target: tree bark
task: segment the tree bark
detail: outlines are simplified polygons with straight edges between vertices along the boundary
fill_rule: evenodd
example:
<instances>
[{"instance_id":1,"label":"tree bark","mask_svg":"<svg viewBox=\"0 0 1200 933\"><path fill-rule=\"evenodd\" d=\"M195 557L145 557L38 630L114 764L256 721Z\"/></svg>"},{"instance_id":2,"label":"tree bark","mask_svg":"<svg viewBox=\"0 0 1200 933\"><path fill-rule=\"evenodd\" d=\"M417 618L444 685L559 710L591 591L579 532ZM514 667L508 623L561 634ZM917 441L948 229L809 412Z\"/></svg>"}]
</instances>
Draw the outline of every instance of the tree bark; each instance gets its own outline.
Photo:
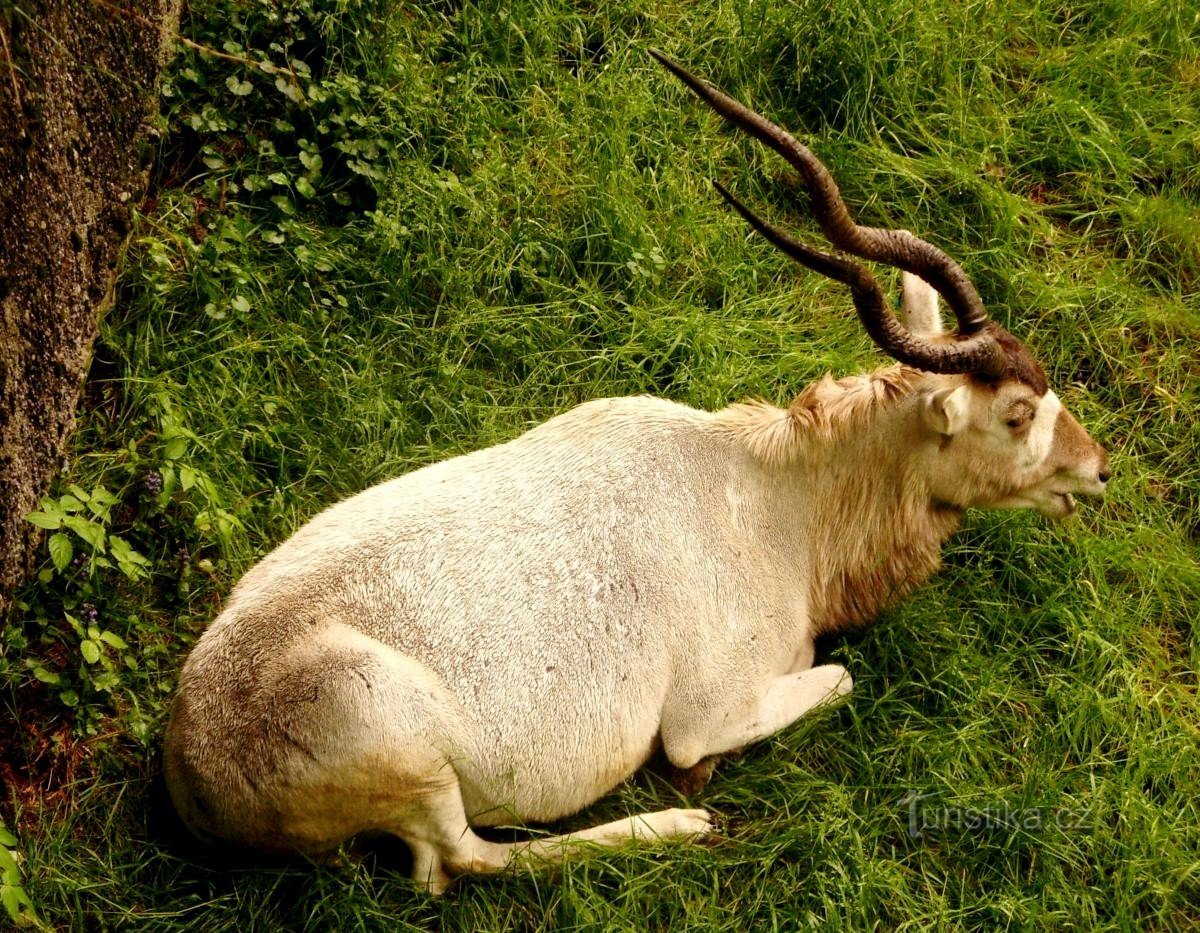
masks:
<instances>
[{"instance_id":1,"label":"tree bark","mask_svg":"<svg viewBox=\"0 0 1200 933\"><path fill-rule=\"evenodd\" d=\"M139 161L158 102L159 79L178 28L181 0L127 0L129 8L106 0L0 0L0 623L7 616L14 591L31 566L41 536L23 517L36 506L61 466L100 319L112 299L116 268L130 229L130 209L145 180Z\"/></svg>"}]
</instances>

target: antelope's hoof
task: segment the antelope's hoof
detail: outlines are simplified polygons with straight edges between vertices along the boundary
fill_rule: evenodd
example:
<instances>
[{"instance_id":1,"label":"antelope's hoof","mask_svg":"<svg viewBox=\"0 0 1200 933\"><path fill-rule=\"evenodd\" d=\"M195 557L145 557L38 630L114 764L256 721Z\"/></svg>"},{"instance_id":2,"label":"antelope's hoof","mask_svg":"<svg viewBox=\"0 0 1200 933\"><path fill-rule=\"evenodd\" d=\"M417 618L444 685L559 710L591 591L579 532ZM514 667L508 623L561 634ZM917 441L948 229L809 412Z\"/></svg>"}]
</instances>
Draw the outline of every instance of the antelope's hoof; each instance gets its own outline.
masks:
<instances>
[{"instance_id":1,"label":"antelope's hoof","mask_svg":"<svg viewBox=\"0 0 1200 933\"><path fill-rule=\"evenodd\" d=\"M670 784L681 794L686 797L696 796L707 784L711 778L722 756L718 755L710 755L703 758L690 768L677 768L670 765L667 777Z\"/></svg>"}]
</instances>

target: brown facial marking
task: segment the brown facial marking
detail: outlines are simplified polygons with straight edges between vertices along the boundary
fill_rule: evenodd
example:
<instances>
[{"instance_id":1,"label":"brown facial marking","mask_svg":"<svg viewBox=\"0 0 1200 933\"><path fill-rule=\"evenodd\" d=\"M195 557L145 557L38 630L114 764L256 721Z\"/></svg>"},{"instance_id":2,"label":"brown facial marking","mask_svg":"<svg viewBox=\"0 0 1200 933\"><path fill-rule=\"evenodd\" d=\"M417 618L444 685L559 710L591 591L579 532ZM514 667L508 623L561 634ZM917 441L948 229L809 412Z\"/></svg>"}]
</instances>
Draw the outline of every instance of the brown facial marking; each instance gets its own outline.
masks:
<instances>
[{"instance_id":1,"label":"brown facial marking","mask_svg":"<svg viewBox=\"0 0 1200 933\"><path fill-rule=\"evenodd\" d=\"M1056 421L1050 465L1057 469L1064 469L1079 465L1090 456L1099 454L1101 470L1107 470L1108 462L1107 455L1064 407L1059 413Z\"/></svg>"},{"instance_id":2,"label":"brown facial marking","mask_svg":"<svg viewBox=\"0 0 1200 933\"><path fill-rule=\"evenodd\" d=\"M1022 343L1005 330L997 325L989 324L989 331L1003 352L1006 362L1005 370L996 377L979 377L994 385L998 385L1010 379L1018 380L1028 386L1040 398L1048 391L1049 385L1044 371Z\"/></svg>"}]
</instances>

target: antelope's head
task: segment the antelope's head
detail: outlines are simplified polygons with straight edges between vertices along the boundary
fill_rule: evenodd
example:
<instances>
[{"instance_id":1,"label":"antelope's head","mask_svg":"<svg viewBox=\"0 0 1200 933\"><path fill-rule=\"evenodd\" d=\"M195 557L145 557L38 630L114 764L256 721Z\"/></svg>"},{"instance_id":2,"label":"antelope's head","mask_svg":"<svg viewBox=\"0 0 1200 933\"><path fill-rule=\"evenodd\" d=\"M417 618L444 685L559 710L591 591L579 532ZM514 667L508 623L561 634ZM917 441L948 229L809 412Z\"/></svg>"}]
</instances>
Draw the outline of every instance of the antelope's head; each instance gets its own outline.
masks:
<instances>
[{"instance_id":1,"label":"antelope's head","mask_svg":"<svg viewBox=\"0 0 1200 933\"><path fill-rule=\"evenodd\" d=\"M840 252L830 254L799 241L758 216L718 182L715 187L758 233L797 262L849 287L859 317L874 342L893 358L928 375L918 382L917 419L914 456L935 502L954 507L1033 508L1050 517L1063 517L1074 510L1074 494L1102 495L1110 474L1107 454L1065 409L1049 386L1044 371L1021 342L988 317L978 292L964 270L940 249L908 232L859 226L853 219L830 173L811 151L784 130L693 75L655 50L650 53L729 123L773 149L799 172L825 239ZM895 315L871 271L850 256L903 269L902 320ZM937 303L940 294L958 323L953 332L943 332Z\"/></svg>"}]
</instances>

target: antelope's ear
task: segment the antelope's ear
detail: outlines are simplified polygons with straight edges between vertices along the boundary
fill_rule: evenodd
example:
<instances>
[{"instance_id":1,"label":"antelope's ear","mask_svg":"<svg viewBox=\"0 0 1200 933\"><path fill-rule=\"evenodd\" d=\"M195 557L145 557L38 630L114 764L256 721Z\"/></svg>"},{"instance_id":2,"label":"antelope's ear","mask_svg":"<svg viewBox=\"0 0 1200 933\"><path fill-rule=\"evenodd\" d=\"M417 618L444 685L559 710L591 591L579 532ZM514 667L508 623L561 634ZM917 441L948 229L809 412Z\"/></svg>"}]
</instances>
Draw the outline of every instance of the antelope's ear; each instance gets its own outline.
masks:
<instances>
[{"instance_id":1,"label":"antelope's ear","mask_svg":"<svg viewBox=\"0 0 1200 933\"><path fill-rule=\"evenodd\" d=\"M945 436L952 436L961 432L969 423L969 389L965 386L941 389L930 393L922 399L922 414L925 425L933 432Z\"/></svg>"},{"instance_id":2,"label":"antelope's ear","mask_svg":"<svg viewBox=\"0 0 1200 933\"><path fill-rule=\"evenodd\" d=\"M920 336L937 336L943 332L937 292L921 278L908 272L904 272L902 278L901 309L902 320L909 331Z\"/></svg>"}]
</instances>

